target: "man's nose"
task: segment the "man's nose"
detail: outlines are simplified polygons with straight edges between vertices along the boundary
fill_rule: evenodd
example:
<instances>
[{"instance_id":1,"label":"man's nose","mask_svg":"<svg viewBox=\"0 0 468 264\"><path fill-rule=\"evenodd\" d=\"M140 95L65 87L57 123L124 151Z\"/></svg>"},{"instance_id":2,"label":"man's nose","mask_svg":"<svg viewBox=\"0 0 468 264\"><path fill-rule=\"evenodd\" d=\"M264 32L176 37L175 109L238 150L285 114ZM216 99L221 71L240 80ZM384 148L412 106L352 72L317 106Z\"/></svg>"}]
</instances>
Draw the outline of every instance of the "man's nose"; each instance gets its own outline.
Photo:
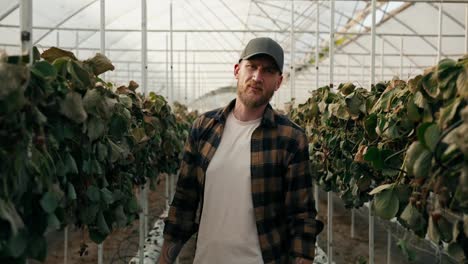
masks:
<instances>
[{"instance_id":1,"label":"man's nose","mask_svg":"<svg viewBox=\"0 0 468 264\"><path fill-rule=\"evenodd\" d=\"M253 80L258 82L263 80L263 74L260 70L256 70L253 74L252 78Z\"/></svg>"}]
</instances>

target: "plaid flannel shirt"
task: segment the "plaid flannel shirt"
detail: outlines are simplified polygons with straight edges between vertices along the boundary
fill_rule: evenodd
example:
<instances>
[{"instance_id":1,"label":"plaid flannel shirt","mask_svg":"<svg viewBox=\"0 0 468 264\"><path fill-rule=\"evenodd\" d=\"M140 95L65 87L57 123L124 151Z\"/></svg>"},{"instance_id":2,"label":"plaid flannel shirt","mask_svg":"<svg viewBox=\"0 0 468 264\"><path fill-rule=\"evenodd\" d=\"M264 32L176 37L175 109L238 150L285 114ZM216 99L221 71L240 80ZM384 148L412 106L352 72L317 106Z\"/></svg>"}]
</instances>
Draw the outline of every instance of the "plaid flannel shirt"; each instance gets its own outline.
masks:
<instances>
[{"instance_id":1,"label":"plaid flannel shirt","mask_svg":"<svg viewBox=\"0 0 468 264\"><path fill-rule=\"evenodd\" d=\"M309 170L309 161L308 142L304 131L284 116L277 113L268 105L265 111L260 125L253 133L251 141L251 188L255 219L262 256L265 264L276 263L289 263L292 258L299 257L314 259L316 237L323 228L323 223L315 219L316 211L314 204L312 188L312 177ZM184 153L175 194L170 209L168 217L165 222L164 237L167 241L181 242L185 243L198 229L199 218L203 207L204 179L208 165L219 145L226 120L229 113L235 105L235 99L227 107L205 113L195 121L184 149Z\"/></svg>"}]
</instances>

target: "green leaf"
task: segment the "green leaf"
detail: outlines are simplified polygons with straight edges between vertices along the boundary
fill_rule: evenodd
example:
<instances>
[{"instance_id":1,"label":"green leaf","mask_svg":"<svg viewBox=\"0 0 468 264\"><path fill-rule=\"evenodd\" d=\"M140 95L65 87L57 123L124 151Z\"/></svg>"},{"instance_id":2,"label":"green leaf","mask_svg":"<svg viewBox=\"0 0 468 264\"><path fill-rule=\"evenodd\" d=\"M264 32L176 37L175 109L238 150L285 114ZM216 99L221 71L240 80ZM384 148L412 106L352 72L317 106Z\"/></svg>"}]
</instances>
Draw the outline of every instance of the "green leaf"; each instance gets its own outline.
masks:
<instances>
[{"instance_id":1,"label":"green leaf","mask_svg":"<svg viewBox=\"0 0 468 264\"><path fill-rule=\"evenodd\" d=\"M93 72L96 76L108 71L111 70L113 71L115 69L114 65L112 65L111 61L104 55L100 53L97 53L94 57L85 61L84 60L84 64L88 64L93 70Z\"/></svg>"},{"instance_id":2,"label":"green leaf","mask_svg":"<svg viewBox=\"0 0 468 264\"><path fill-rule=\"evenodd\" d=\"M414 104L418 107L424 109L427 104L427 100L424 98L423 94L419 91L417 91L414 96Z\"/></svg>"},{"instance_id":3,"label":"green leaf","mask_svg":"<svg viewBox=\"0 0 468 264\"><path fill-rule=\"evenodd\" d=\"M99 212L97 218L97 226L101 234L107 235L111 232L110 231L109 227L106 221L102 212Z\"/></svg>"},{"instance_id":4,"label":"green leaf","mask_svg":"<svg viewBox=\"0 0 468 264\"><path fill-rule=\"evenodd\" d=\"M407 103L407 112L409 120L413 121L414 122L419 122L421 119L421 115L417 106L412 99L409 99Z\"/></svg>"},{"instance_id":5,"label":"green leaf","mask_svg":"<svg viewBox=\"0 0 468 264\"><path fill-rule=\"evenodd\" d=\"M377 126L377 115L375 114L371 114L365 119L364 123L364 127L366 132L370 139L374 139L377 138L376 128Z\"/></svg>"},{"instance_id":6,"label":"green leaf","mask_svg":"<svg viewBox=\"0 0 468 264\"><path fill-rule=\"evenodd\" d=\"M437 226L440 233L440 239L445 242L448 243L452 242L453 238L453 225L446 219L444 215L442 215L440 219L437 222Z\"/></svg>"},{"instance_id":7,"label":"green leaf","mask_svg":"<svg viewBox=\"0 0 468 264\"><path fill-rule=\"evenodd\" d=\"M116 207L114 211L115 221L116 221L117 227L125 227L127 224L127 217L125 214L124 209L122 205L120 205Z\"/></svg>"},{"instance_id":8,"label":"green leaf","mask_svg":"<svg viewBox=\"0 0 468 264\"><path fill-rule=\"evenodd\" d=\"M70 75L71 75L73 83L75 83L76 87L77 88L83 90L88 88L91 87L91 77L89 73L81 66L81 62L73 60L69 60L67 64L67 70Z\"/></svg>"},{"instance_id":9,"label":"green leaf","mask_svg":"<svg viewBox=\"0 0 468 264\"><path fill-rule=\"evenodd\" d=\"M36 235L29 238L28 249L28 253L29 257L39 261L44 263L47 256L47 242L44 236Z\"/></svg>"},{"instance_id":10,"label":"green leaf","mask_svg":"<svg viewBox=\"0 0 468 264\"><path fill-rule=\"evenodd\" d=\"M409 203L405 208L400 217L410 228L414 230L418 230L422 228L424 228L425 222L425 221L421 214L416 207Z\"/></svg>"},{"instance_id":11,"label":"green leaf","mask_svg":"<svg viewBox=\"0 0 468 264\"><path fill-rule=\"evenodd\" d=\"M440 137L440 130L436 124L433 124L426 128L426 129L424 132L424 142L428 148L432 151L434 151L437 143Z\"/></svg>"},{"instance_id":12,"label":"green leaf","mask_svg":"<svg viewBox=\"0 0 468 264\"><path fill-rule=\"evenodd\" d=\"M108 205L112 204L114 201L113 197L113 193L106 188L102 188L101 191L101 196L103 201Z\"/></svg>"},{"instance_id":13,"label":"green leaf","mask_svg":"<svg viewBox=\"0 0 468 264\"><path fill-rule=\"evenodd\" d=\"M463 246L462 242L453 242L448 245L447 250L448 254L452 257L456 259L458 263L462 263L463 262L465 258L465 254L463 248ZM462 245L460 245L461 243Z\"/></svg>"},{"instance_id":14,"label":"green leaf","mask_svg":"<svg viewBox=\"0 0 468 264\"><path fill-rule=\"evenodd\" d=\"M68 182L67 187L67 195L68 199L72 200L76 200L77 198L76 192L74 187L72 183Z\"/></svg>"},{"instance_id":15,"label":"green leaf","mask_svg":"<svg viewBox=\"0 0 468 264\"><path fill-rule=\"evenodd\" d=\"M64 173L77 174L78 174L78 169L75 161L73 157L70 153L71 152L66 152L64 159L64 164L66 172Z\"/></svg>"},{"instance_id":16,"label":"green leaf","mask_svg":"<svg viewBox=\"0 0 468 264\"><path fill-rule=\"evenodd\" d=\"M425 139L425 135L427 128L428 128L433 125L433 123L427 122L428 123L424 123L420 124L418 128L417 129L417 137L420 142L426 147L430 147L426 144Z\"/></svg>"},{"instance_id":17,"label":"green leaf","mask_svg":"<svg viewBox=\"0 0 468 264\"><path fill-rule=\"evenodd\" d=\"M87 225L94 223L98 212L100 209L99 204L95 203L88 206L86 206L80 210L80 218L83 223Z\"/></svg>"},{"instance_id":18,"label":"green leaf","mask_svg":"<svg viewBox=\"0 0 468 264\"><path fill-rule=\"evenodd\" d=\"M131 97L130 99L127 95L121 94L119 94L119 102L123 104L126 108L131 108L133 103L132 102Z\"/></svg>"},{"instance_id":19,"label":"green leaf","mask_svg":"<svg viewBox=\"0 0 468 264\"><path fill-rule=\"evenodd\" d=\"M107 235L106 234L102 234L99 230L100 229L95 228L91 229L90 227L89 232L89 236L92 241L97 244L102 244L100 243L104 242L107 237Z\"/></svg>"},{"instance_id":20,"label":"green leaf","mask_svg":"<svg viewBox=\"0 0 468 264\"><path fill-rule=\"evenodd\" d=\"M370 192L369 191L369 195L372 195L377 194L383 191L384 190L391 188L395 185L393 184L384 184L382 185L381 185L375 188Z\"/></svg>"},{"instance_id":21,"label":"green leaf","mask_svg":"<svg viewBox=\"0 0 468 264\"><path fill-rule=\"evenodd\" d=\"M9 224L13 235L16 235L20 229L24 227L24 225L23 221L21 217L18 213L14 205L9 201L5 201L2 199L0 199L0 219L2 219L6 220Z\"/></svg>"},{"instance_id":22,"label":"green leaf","mask_svg":"<svg viewBox=\"0 0 468 264\"><path fill-rule=\"evenodd\" d=\"M110 134L114 137L119 138L123 137L128 130L128 123L126 118L119 114L117 114L112 117L109 127L109 130Z\"/></svg>"},{"instance_id":23,"label":"green leaf","mask_svg":"<svg viewBox=\"0 0 468 264\"><path fill-rule=\"evenodd\" d=\"M347 96L346 95L345 101L346 105L346 109L350 115L354 116L358 116L361 112L361 110L362 106L366 103L364 98L362 98L359 94L355 93L353 93Z\"/></svg>"},{"instance_id":24,"label":"green leaf","mask_svg":"<svg viewBox=\"0 0 468 264\"><path fill-rule=\"evenodd\" d=\"M434 75L433 72L431 72L428 74L424 75L421 81L424 89L429 96L433 98L437 98L440 93L439 87Z\"/></svg>"},{"instance_id":25,"label":"green leaf","mask_svg":"<svg viewBox=\"0 0 468 264\"><path fill-rule=\"evenodd\" d=\"M87 114L83 106L83 101L81 96L78 92L71 91L66 94L66 95L64 100L60 102L60 113L62 114L74 122L79 124L84 122L87 118Z\"/></svg>"},{"instance_id":26,"label":"green leaf","mask_svg":"<svg viewBox=\"0 0 468 264\"><path fill-rule=\"evenodd\" d=\"M392 189L385 189L375 195L373 202L373 207L375 211L375 214L379 216L384 219L388 220L396 216L397 213L399 208L399 202L397 193Z\"/></svg>"},{"instance_id":27,"label":"green leaf","mask_svg":"<svg viewBox=\"0 0 468 264\"><path fill-rule=\"evenodd\" d=\"M453 102L446 106L441 108L440 112L440 116L438 124L441 128L445 129L448 125L446 124L450 124L454 118L457 112L458 107L462 101L461 97L457 98L453 101Z\"/></svg>"},{"instance_id":28,"label":"green leaf","mask_svg":"<svg viewBox=\"0 0 468 264\"><path fill-rule=\"evenodd\" d=\"M20 257L24 252L25 251L28 244L28 237L27 232L25 229L21 229L16 235L10 237L10 238L7 243L8 253L9 256L16 258Z\"/></svg>"},{"instance_id":29,"label":"green leaf","mask_svg":"<svg viewBox=\"0 0 468 264\"><path fill-rule=\"evenodd\" d=\"M350 117L349 113L347 112L345 107L339 103L332 103L330 104L329 105L329 110L333 116L343 120L348 120Z\"/></svg>"},{"instance_id":30,"label":"green leaf","mask_svg":"<svg viewBox=\"0 0 468 264\"><path fill-rule=\"evenodd\" d=\"M146 130L142 127L137 127L139 128L134 128L132 131L132 135L136 143L142 143L150 139L149 138L146 134L145 131Z\"/></svg>"},{"instance_id":31,"label":"green leaf","mask_svg":"<svg viewBox=\"0 0 468 264\"><path fill-rule=\"evenodd\" d=\"M110 159L112 163L114 163L121 158L124 151L121 147L116 144L111 140L109 139L108 141L110 149Z\"/></svg>"},{"instance_id":32,"label":"green leaf","mask_svg":"<svg viewBox=\"0 0 468 264\"><path fill-rule=\"evenodd\" d=\"M135 197L133 197L128 200L127 205L128 212L133 213L137 213L139 210L139 208L137 200L136 201Z\"/></svg>"},{"instance_id":33,"label":"green leaf","mask_svg":"<svg viewBox=\"0 0 468 264\"><path fill-rule=\"evenodd\" d=\"M56 213L50 213L49 215L48 213L48 218L47 223L48 221L48 226L49 228L58 229L60 228L61 224L59 220L55 214Z\"/></svg>"},{"instance_id":34,"label":"green leaf","mask_svg":"<svg viewBox=\"0 0 468 264\"><path fill-rule=\"evenodd\" d=\"M87 121L87 134L91 142L95 141L96 140L104 135L106 131L106 125L102 119L92 116L90 116Z\"/></svg>"},{"instance_id":35,"label":"green leaf","mask_svg":"<svg viewBox=\"0 0 468 264\"><path fill-rule=\"evenodd\" d=\"M459 73L456 83L457 89L459 95L466 100L468 100L468 67L465 67L465 69L460 71L460 75Z\"/></svg>"},{"instance_id":36,"label":"green leaf","mask_svg":"<svg viewBox=\"0 0 468 264\"><path fill-rule=\"evenodd\" d=\"M57 76L57 72L54 66L49 63L50 62L44 61L39 61L35 63L34 63L31 68L31 72L35 75L45 80L49 81L54 80Z\"/></svg>"},{"instance_id":37,"label":"green leaf","mask_svg":"<svg viewBox=\"0 0 468 264\"><path fill-rule=\"evenodd\" d=\"M377 169L382 169L384 165L384 162L382 158L381 153L379 149L375 147L368 147L366 152L364 155L364 160L368 161Z\"/></svg>"},{"instance_id":38,"label":"green leaf","mask_svg":"<svg viewBox=\"0 0 468 264\"><path fill-rule=\"evenodd\" d=\"M110 98L108 97L97 89L92 89L87 91L83 99L83 105L88 114L91 114L102 119L107 120L112 116L115 104L117 103L117 99Z\"/></svg>"},{"instance_id":39,"label":"green leaf","mask_svg":"<svg viewBox=\"0 0 468 264\"><path fill-rule=\"evenodd\" d=\"M96 155L98 159L98 161L103 162L107 159L108 155L108 149L106 145L101 142L97 142L96 147Z\"/></svg>"},{"instance_id":40,"label":"green leaf","mask_svg":"<svg viewBox=\"0 0 468 264\"><path fill-rule=\"evenodd\" d=\"M429 177L429 173L431 168L432 153L426 149L416 158L413 169L414 175L417 178Z\"/></svg>"},{"instance_id":41,"label":"green leaf","mask_svg":"<svg viewBox=\"0 0 468 264\"><path fill-rule=\"evenodd\" d=\"M92 185L90 186L89 186L86 192L87 195L90 200L94 202L99 202L100 200L100 190L96 186Z\"/></svg>"},{"instance_id":42,"label":"green leaf","mask_svg":"<svg viewBox=\"0 0 468 264\"><path fill-rule=\"evenodd\" d=\"M48 192L44 194L40 201L41 206L44 210L46 212L50 214L53 213L58 206L59 202L58 195L55 193L51 191L48 191Z\"/></svg>"}]
</instances>

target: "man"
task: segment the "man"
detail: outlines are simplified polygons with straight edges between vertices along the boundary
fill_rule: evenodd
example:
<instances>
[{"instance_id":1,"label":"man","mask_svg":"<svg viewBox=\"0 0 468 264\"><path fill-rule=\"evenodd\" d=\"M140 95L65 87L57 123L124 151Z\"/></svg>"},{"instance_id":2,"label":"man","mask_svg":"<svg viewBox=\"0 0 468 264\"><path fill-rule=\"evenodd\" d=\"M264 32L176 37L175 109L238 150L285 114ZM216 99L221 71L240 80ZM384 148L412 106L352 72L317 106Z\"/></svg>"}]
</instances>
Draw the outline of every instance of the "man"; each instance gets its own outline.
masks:
<instances>
[{"instance_id":1,"label":"man","mask_svg":"<svg viewBox=\"0 0 468 264\"><path fill-rule=\"evenodd\" d=\"M312 180L309 170L308 142L304 131L285 117L275 112L269 104L274 92L278 90L283 79L282 72L284 55L281 46L270 38L256 38L249 42L242 53L238 64L234 65L234 74L237 81L237 98L226 107L205 113L195 121L185 147L176 190L165 226L163 247L159 263L173 263L182 246L194 233L198 231L194 264L207 264L312 263L314 257L316 236L323 229L323 224L316 219L312 189Z\"/></svg>"}]
</instances>

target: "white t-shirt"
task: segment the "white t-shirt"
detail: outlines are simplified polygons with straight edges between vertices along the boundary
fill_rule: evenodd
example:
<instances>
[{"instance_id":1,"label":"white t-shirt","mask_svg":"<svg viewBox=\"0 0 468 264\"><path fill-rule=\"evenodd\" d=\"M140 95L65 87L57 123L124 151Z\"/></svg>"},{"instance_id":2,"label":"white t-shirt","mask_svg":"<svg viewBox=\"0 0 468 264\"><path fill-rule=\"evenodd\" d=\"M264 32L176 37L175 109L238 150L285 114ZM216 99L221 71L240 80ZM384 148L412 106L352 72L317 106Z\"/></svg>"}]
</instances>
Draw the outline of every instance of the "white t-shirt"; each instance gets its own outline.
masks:
<instances>
[{"instance_id":1,"label":"white t-shirt","mask_svg":"<svg viewBox=\"0 0 468 264\"><path fill-rule=\"evenodd\" d=\"M220 143L206 171L203 209L200 223L194 264L259 264L263 263L257 232L254 215L251 190L251 135L259 125L262 118L245 122L237 120L231 112L228 116Z\"/></svg>"}]
</instances>

